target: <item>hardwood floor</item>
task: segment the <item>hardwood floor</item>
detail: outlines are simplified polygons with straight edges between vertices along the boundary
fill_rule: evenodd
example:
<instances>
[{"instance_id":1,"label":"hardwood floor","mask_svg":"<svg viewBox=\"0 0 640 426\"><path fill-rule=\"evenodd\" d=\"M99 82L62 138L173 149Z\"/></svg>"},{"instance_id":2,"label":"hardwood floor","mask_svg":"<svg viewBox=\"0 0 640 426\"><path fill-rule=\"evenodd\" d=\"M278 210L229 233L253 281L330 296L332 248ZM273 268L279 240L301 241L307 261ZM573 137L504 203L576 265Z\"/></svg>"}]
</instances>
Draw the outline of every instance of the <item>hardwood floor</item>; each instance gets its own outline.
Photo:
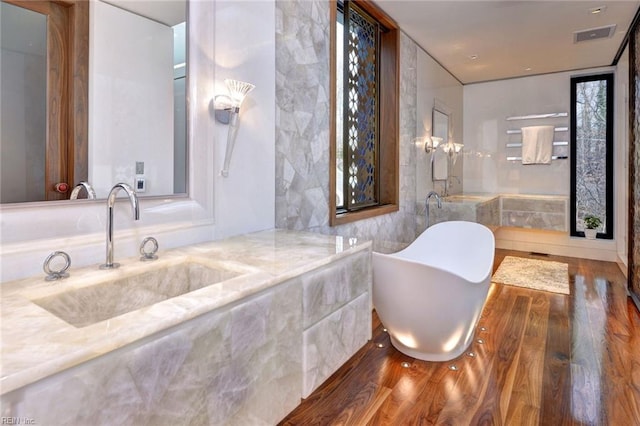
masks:
<instances>
[{"instance_id":1,"label":"hardwood floor","mask_svg":"<svg viewBox=\"0 0 640 426\"><path fill-rule=\"evenodd\" d=\"M615 263L552 256L541 257L520 252L497 250L494 271L506 255L544 259L569 263L571 296L494 284L476 331L476 337L485 341L482 345L474 341L469 349L476 357L464 355L450 362L436 363L416 360L401 353L391 346L388 336L374 312L373 339L367 344L283 421L281 425L417 425L440 424L463 425L491 424L502 425L640 425L640 316L627 296L625 279ZM448 369L453 363L459 368L456 372ZM401 367L403 362L411 364L408 368Z\"/></svg>"}]
</instances>

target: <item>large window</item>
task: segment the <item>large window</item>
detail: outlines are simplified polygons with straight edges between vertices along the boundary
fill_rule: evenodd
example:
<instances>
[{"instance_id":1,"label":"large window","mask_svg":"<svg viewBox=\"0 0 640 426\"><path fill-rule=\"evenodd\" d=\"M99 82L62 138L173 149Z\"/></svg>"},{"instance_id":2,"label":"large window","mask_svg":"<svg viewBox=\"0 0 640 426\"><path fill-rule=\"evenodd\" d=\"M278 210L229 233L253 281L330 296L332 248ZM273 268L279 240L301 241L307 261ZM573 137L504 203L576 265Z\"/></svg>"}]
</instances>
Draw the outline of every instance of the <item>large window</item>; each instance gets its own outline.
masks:
<instances>
[{"instance_id":1,"label":"large window","mask_svg":"<svg viewBox=\"0 0 640 426\"><path fill-rule=\"evenodd\" d=\"M338 224L397 210L398 206L398 55L398 33L396 25L370 2L346 1L336 5L334 24L332 34L335 48L332 60L333 124L331 154L332 163L331 184L332 192L331 197L332 225Z\"/></svg>"},{"instance_id":2,"label":"large window","mask_svg":"<svg viewBox=\"0 0 640 426\"><path fill-rule=\"evenodd\" d=\"M612 239L613 233L613 74L576 77L571 79L571 201L570 224L572 236L584 236L585 224L585 217L594 216L600 219L602 223L598 228L597 238Z\"/></svg>"}]
</instances>

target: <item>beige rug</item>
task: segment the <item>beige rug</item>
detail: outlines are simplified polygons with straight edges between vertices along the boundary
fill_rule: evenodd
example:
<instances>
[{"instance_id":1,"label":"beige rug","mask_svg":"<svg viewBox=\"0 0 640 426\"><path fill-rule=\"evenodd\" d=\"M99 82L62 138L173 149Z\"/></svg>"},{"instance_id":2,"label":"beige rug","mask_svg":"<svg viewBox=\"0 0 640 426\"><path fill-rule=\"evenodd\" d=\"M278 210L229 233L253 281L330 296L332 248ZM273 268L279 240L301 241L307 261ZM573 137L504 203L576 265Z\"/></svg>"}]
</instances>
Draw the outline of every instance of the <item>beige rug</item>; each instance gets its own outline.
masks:
<instances>
[{"instance_id":1,"label":"beige rug","mask_svg":"<svg viewBox=\"0 0 640 426\"><path fill-rule=\"evenodd\" d=\"M506 256L499 266L492 278L492 282L564 294L569 294L568 264L557 262Z\"/></svg>"}]
</instances>

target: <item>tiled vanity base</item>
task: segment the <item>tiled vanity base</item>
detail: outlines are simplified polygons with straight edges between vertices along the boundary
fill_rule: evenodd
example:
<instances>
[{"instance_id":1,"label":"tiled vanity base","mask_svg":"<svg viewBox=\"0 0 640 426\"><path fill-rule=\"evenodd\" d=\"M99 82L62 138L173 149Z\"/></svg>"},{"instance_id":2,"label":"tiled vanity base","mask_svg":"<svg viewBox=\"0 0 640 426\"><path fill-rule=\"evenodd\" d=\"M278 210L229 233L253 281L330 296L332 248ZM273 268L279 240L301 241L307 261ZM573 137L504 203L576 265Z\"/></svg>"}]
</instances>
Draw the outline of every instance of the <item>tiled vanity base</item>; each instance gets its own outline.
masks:
<instances>
[{"instance_id":1,"label":"tiled vanity base","mask_svg":"<svg viewBox=\"0 0 640 426\"><path fill-rule=\"evenodd\" d=\"M298 405L302 378L300 338L301 334L300 283L290 282L232 308L221 309L199 317L175 328L40 381L3 396L3 416L30 418L43 425L150 425L223 424L246 425L274 424Z\"/></svg>"},{"instance_id":2,"label":"tiled vanity base","mask_svg":"<svg viewBox=\"0 0 640 426\"><path fill-rule=\"evenodd\" d=\"M119 328L117 318L78 329L64 323L22 297L27 287L43 285L41 279L4 284L3 306L12 306L14 312L22 309L27 316L16 317L3 308L3 383L23 383L12 390L3 386L1 416L29 419L40 425L252 425L272 425L287 415L306 396L336 370L371 337L371 242L361 242L344 248L341 238L288 231L269 231L184 249L189 255L213 257L223 263L240 261L260 271L239 284L196 296L183 295L165 303L167 309L154 316L151 309L141 310L139 320ZM177 312L189 311L208 303L216 304L216 296L231 301L167 327L159 326ZM50 330L29 336L24 321L48 321ZM118 337L128 333L135 335L140 328L154 331L124 344L115 345ZM12 356L18 349L30 346L35 360ZM65 359L66 366L44 373L48 367L42 356L60 366ZM10 334L4 327L22 328L24 333ZM71 356L78 351L77 361L70 362ZM47 338L60 343L56 348ZM131 266L123 262L122 270ZM92 357L87 350L95 350Z\"/></svg>"},{"instance_id":3,"label":"tiled vanity base","mask_svg":"<svg viewBox=\"0 0 640 426\"><path fill-rule=\"evenodd\" d=\"M430 207L431 224L445 221L458 220L464 220L480 223L494 230L501 226L567 232L568 202L567 197L559 196L533 195L514 195L503 194L499 195L458 195L442 198L442 208L436 208L434 201ZM424 215L425 207L423 202L422 206L418 204L418 210Z\"/></svg>"},{"instance_id":4,"label":"tiled vanity base","mask_svg":"<svg viewBox=\"0 0 640 426\"><path fill-rule=\"evenodd\" d=\"M307 397L371 338L371 327L366 325L371 323L371 309L368 293L365 293L303 332L303 398Z\"/></svg>"},{"instance_id":5,"label":"tiled vanity base","mask_svg":"<svg viewBox=\"0 0 640 426\"><path fill-rule=\"evenodd\" d=\"M301 395L305 398L332 374L371 338L371 310L370 287L372 280L370 255L368 252L352 256L329 266L302 276L303 286L303 391Z\"/></svg>"}]
</instances>

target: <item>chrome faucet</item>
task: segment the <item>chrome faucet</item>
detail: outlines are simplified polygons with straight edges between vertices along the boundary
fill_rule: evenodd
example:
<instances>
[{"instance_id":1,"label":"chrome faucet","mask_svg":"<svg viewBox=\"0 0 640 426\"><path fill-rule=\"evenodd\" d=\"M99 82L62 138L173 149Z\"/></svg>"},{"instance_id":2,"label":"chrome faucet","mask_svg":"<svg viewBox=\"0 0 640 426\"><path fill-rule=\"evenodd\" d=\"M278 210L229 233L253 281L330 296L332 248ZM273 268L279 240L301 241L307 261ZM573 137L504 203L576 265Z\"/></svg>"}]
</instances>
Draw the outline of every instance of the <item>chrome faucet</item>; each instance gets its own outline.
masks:
<instances>
[{"instance_id":1,"label":"chrome faucet","mask_svg":"<svg viewBox=\"0 0 640 426\"><path fill-rule=\"evenodd\" d=\"M87 199L94 199L96 198L96 194L93 188L89 183L85 181L81 181L75 186L70 195L70 200L74 200L77 199L82 188L86 189L87 195Z\"/></svg>"},{"instance_id":2,"label":"chrome faucet","mask_svg":"<svg viewBox=\"0 0 640 426\"><path fill-rule=\"evenodd\" d=\"M133 189L128 184L122 183L117 183L110 191L107 200L106 250L106 263L100 266L100 269L113 269L119 267L119 264L113 262L113 210L117 194L121 189L126 192L130 200L134 215L134 220L139 220L139 205L137 195Z\"/></svg>"},{"instance_id":3,"label":"chrome faucet","mask_svg":"<svg viewBox=\"0 0 640 426\"><path fill-rule=\"evenodd\" d=\"M426 199L425 203L426 219L426 227L427 229L430 225L429 205L429 201L431 197L435 197L437 202L437 207L441 209L441 199L437 192L433 191L430 191L427 196Z\"/></svg>"}]
</instances>

